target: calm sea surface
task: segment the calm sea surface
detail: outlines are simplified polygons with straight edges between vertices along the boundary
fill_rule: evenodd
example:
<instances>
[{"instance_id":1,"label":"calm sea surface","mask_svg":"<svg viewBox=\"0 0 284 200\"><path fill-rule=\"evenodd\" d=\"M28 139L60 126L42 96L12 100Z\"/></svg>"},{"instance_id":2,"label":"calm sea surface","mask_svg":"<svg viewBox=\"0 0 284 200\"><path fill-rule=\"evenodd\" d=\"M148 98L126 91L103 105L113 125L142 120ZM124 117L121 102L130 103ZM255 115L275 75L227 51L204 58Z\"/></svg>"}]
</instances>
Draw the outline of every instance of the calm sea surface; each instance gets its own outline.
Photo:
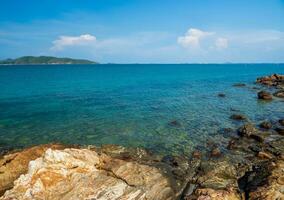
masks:
<instances>
[{"instance_id":1,"label":"calm sea surface","mask_svg":"<svg viewBox=\"0 0 284 200\"><path fill-rule=\"evenodd\" d=\"M112 65L70 65L32 66L0 66L0 149L14 147L19 148L36 144L55 142L59 142L75 144L118 144L127 146L144 147L160 153L188 153L197 146L201 146L209 140L221 142L227 138L226 134L219 130L226 128L237 128L241 123L233 121L229 118L232 113L241 113L247 116L251 122L256 123L265 119L276 120L284 115L284 102L280 98L268 103L257 101L254 81L257 77L273 73L284 73L284 65L274 65L270 64L254 65L237 64L233 65L135 65ZM232 85L239 82L246 83L247 87L233 87ZM226 98L218 98L218 93L226 93Z\"/></svg>"}]
</instances>

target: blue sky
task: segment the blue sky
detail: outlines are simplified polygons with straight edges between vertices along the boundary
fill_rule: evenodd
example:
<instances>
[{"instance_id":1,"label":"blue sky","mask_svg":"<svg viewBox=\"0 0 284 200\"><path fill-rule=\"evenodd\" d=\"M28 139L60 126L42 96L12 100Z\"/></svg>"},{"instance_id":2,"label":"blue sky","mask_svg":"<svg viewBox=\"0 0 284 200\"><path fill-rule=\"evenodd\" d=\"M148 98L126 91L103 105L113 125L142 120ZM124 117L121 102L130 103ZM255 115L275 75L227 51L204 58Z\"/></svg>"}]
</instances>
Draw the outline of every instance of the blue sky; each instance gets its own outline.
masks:
<instances>
[{"instance_id":1,"label":"blue sky","mask_svg":"<svg viewBox=\"0 0 284 200\"><path fill-rule=\"evenodd\" d=\"M0 15L0 60L9 57L13 58L24 55L41 55L64 56L90 59L105 63L111 62L118 63L209 63L236 62L284 62L284 0L154 0L48 0L1 0Z\"/></svg>"}]
</instances>

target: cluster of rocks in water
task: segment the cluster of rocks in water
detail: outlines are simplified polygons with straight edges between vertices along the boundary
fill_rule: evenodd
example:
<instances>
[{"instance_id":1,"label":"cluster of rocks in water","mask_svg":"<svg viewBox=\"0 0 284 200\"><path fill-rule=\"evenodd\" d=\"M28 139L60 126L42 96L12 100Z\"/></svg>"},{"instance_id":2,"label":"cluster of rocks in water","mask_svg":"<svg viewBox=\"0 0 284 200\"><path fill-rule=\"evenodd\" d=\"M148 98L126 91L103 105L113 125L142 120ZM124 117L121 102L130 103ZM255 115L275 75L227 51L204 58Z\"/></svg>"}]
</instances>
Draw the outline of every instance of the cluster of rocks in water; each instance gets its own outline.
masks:
<instances>
[{"instance_id":1,"label":"cluster of rocks in water","mask_svg":"<svg viewBox=\"0 0 284 200\"><path fill-rule=\"evenodd\" d=\"M284 75L274 74L272 74L274 75L257 78L256 83L264 85L274 89L275 90L272 96L272 94L270 92L262 90L263 91L258 92L258 97L259 99L268 100L272 100L274 96L280 98L284 98Z\"/></svg>"},{"instance_id":2,"label":"cluster of rocks in water","mask_svg":"<svg viewBox=\"0 0 284 200\"><path fill-rule=\"evenodd\" d=\"M224 129L223 133L228 137L226 144L221 145L209 140L204 148L196 149L191 156L165 156L153 154L143 149L137 148L129 148L113 145L106 145L101 147L89 146L85 147L75 146L69 146L57 144L41 145L29 148L16 152L12 152L0 157L0 200L23 199L45 199L50 200L63 199L102 199L106 200L120 199L173 200L177 199L190 200L245 200L249 199L258 200L266 199L271 200L284 200L284 118L277 121L270 121L266 120L257 125L252 124L243 114L232 114L231 119L244 123L237 129ZM283 84L283 76L273 74L270 82L268 78L258 79L258 83L275 87ZM171 121L169 126L180 126L179 121Z\"/></svg>"}]
</instances>

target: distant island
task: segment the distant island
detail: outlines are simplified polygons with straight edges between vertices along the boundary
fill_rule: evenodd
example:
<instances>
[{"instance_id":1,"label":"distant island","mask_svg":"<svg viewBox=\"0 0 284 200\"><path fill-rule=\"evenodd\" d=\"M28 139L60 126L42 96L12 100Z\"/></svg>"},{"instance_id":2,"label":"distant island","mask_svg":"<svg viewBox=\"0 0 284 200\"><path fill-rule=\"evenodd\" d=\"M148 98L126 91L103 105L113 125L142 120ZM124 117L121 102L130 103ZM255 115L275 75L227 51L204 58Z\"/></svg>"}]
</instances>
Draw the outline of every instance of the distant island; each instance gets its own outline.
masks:
<instances>
[{"instance_id":1,"label":"distant island","mask_svg":"<svg viewBox=\"0 0 284 200\"><path fill-rule=\"evenodd\" d=\"M0 60L0 65L15 65L34 64L99 64L96 62L83 59L62 58L53 57L49 56L37 56L39 57L33 56L25 56L14 59L10 59Z\"/></svg>"}]
</instances>

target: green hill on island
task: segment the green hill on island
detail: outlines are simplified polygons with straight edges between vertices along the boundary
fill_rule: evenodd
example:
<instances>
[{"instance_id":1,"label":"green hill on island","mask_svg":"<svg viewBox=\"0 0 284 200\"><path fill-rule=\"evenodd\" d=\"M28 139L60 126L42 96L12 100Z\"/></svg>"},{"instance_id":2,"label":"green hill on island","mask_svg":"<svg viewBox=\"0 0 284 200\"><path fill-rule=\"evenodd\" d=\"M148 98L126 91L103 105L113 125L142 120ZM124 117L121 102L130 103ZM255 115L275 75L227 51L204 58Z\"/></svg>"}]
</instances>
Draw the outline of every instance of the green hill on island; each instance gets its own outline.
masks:
<instances>
[{"instance_id":1,"label":"green hill on island","mask_svg":"<svg viewBox=\"0 0 284 200\"><path fill-rule=\"evenodd\" d=\"M8 64L6 65L13 64L53 64L99 64L96 62L91 61L82 59L62 58L60 58L48 56L37 56L39 57L31 56L26 56L18 58L14 59L10 59L2 60L1 59L0 64Z\"/></svg>"}]
</instances>

